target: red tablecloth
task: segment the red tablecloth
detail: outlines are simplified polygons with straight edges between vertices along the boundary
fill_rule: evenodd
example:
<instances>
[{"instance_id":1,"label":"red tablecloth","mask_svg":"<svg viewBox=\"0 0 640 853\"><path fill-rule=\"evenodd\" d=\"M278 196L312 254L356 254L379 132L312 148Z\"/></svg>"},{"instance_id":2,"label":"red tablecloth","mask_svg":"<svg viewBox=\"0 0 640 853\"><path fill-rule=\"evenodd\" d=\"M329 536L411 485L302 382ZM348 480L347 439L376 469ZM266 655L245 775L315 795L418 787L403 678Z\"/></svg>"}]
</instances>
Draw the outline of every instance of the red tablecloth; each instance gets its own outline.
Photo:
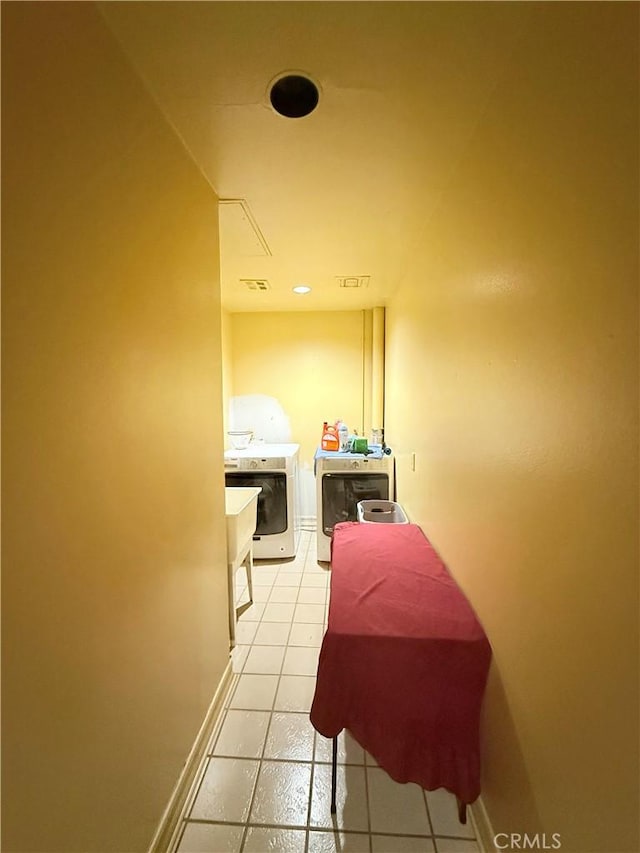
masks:
<instances>
[{"instance_id":1,"label":"red tablecloth","mask_svg":"<svg viewBox=\"0 0 640 853\"><path fill-rule=\"evenodd\" d=\"M397 782L415 782L428 790L445 787L464 803L472 803L480 792L479 714L491 657L491 647L472 608L420 528L415 525L385 524L361 524L349 522L336 525L332 542L331 595L327 630L321 649L311 720L317 731L331 739L345 727Z\"/></svg>"}]
</instances>

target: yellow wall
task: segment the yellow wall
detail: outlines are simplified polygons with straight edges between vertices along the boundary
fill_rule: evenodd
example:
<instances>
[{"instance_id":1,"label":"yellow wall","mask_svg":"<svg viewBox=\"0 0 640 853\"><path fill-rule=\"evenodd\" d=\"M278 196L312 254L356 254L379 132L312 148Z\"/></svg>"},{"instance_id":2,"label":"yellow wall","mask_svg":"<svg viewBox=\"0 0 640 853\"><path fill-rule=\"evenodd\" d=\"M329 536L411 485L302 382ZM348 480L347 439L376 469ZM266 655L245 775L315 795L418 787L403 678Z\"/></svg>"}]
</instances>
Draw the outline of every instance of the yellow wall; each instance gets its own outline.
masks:
<instances>
[{"instance_id":1,"label":"yellow wall","mask_svg":"<svg viewBox=\"0 0 640 853\"><path fill-rule=\"evenodd\" d=\"M231 317L230 313L222 308L221 315L221 336L222 358L222 372L223 428L225 448L229 448L231 446L228 439L227 432L230 428L229 423L229 419L230 401L233 395L232 366L232 340Z\"/></svg>"},{"instance_id":2,"label":"yellow wall","mask_svg":"<svg viewBox=\"0 0 640 853\"><path fill-rule=\"evenodd\" d=\"M398 450L398 498L435 544L476 608L492 644L495 658L485 706L483 799L496 832L561 833L563 853L638 851L638 269L637 40L638 8L623 4L539 4L434 217L426 224L423 248L414 258L415 276L407 278L387 312L386 438Z\"/></svg>"},{"instance_id":3,"label":"yellow wall","mask_svg":"<svg viewBox=\"0 0 640 853\"><path fill-rule=\"evenodd\" d=\"M315 514L315 506L310 505L313 493L313 456L320 443L323 421L333 422L340 417L352 431L362 432L363 404L364 325L365 311L327 312L300 312L276 313L240 313L232 315L232 379L234 396L264 394L278 400L290 420L291 440L301 445L300 454L305 499L303 515Z\"/></svg>"},{"instance_id":4,"label":"yellow wall","mask_svg":"<svg viewBox=\"0 0 640 853\"><path fill-rule=\"evenodd\" d=\"M220 328L216 199L125 61L92 4L10 3L2 6L3 208L3 691L3 851L137 851L146 850L228 661L223 495Z\"/></svg>"}]
</instances>

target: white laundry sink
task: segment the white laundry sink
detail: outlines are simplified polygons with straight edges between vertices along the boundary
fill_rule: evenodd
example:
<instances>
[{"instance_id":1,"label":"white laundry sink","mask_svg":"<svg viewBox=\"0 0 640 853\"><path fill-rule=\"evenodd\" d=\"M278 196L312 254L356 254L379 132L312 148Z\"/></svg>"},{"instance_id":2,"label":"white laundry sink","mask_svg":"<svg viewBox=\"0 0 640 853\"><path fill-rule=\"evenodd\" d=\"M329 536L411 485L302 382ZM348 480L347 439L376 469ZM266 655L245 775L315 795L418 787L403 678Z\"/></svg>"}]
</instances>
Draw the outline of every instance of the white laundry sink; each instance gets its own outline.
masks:
<instances>
[{"instance_id":1,"label":"white laundry sink","mask_svg":"<svg viewBox=\"0 0 640 853\"><path fill-rule=\"evenodd\" d=\"M239 557L246 553L256 529L257 521L257 500L261 487L225 487L225 509L227 540L227 561L229 565L235 564Z\"/></svg>"}]
</instances>

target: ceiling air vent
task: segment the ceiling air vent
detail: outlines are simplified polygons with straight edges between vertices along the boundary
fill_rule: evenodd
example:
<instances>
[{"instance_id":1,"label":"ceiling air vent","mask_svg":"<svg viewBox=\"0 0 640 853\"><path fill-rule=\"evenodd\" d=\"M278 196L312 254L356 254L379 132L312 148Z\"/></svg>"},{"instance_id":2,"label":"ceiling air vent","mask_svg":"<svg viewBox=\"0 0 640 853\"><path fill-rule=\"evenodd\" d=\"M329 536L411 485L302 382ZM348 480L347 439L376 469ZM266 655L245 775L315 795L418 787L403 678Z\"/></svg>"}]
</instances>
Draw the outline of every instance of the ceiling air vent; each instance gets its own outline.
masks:
<instances>
[{"instance_id":1,"label":"ceiling air vent","mask_svg":"<svg viewBox=\"0 0 640 853\"><path fill-rule=\"evenodd\" d=\"M336 277L340 288L358 288L367 287L371 276L350 276L346 277Z\"/></svg>"},{"instance_id":2,"label":"ceiling air vent","mask_svg":"<svg viewBox=\"0 0 640 853\"><path fill-rule=\"evenodd\" d=\"M243 287L250 291L255 292L262 292L270 290L270 286L268 281L263 279L241 279L240 282Z\"/></svg>"}]
</instances>

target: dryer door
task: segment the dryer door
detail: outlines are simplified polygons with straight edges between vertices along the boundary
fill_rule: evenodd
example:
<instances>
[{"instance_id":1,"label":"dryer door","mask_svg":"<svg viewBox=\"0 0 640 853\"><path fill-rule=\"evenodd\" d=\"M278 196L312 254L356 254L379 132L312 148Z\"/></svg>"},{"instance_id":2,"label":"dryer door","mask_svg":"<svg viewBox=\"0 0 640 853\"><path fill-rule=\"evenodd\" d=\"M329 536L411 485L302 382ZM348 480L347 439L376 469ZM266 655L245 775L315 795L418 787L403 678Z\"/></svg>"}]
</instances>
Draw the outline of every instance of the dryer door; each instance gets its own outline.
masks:
<instances>
[{"instance_id":1,"label":"dryer door","mask_svg":"<svg viewBox=\"0 0 640 853\"><path fill-rule=\"evenodd\" d=\"M357 521L357 503L362 500L389 500L389 474L382 472L330 472L322 475L322 529L327 536L331 536L335 524L345 521Z\"/></svg>"}]
</instances>

